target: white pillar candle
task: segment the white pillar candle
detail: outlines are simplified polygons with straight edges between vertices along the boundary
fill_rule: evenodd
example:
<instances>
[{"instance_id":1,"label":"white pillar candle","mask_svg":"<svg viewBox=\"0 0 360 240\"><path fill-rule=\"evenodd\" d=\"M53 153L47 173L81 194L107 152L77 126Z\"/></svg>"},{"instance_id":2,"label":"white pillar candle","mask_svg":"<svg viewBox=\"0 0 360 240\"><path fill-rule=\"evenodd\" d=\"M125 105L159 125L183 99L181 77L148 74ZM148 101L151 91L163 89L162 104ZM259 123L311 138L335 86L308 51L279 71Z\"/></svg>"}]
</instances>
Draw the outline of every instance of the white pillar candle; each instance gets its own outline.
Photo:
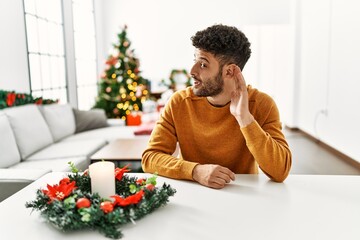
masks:
<instances>
[{"instance_id":1,"label":"white pillar candle","mask_svg":"<svg viewBox=\"0 0 360 240\"><path fill-rule=\"evenodd\" d=\"M113 195L115 195L115 164L112 162L101 161L103 162L98 162L94 163L89 166L89 170L91 181L91 189L92 193L97 193L103 198L108 198Z\"/></svg>"}]
</instances>

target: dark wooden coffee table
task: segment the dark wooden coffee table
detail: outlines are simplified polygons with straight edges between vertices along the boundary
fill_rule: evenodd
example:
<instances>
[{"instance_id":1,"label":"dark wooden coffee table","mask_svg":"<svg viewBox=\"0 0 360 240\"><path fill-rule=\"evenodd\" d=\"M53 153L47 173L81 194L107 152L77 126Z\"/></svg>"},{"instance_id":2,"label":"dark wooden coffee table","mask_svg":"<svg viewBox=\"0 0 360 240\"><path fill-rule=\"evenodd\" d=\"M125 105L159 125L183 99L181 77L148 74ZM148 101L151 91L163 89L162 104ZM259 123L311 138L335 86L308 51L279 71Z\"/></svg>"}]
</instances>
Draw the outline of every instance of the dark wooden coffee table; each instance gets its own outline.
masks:
<instances>
[{"instance_id":1,"label":"dark wooden coffee table","mask_svg":"<svg viewBox=\"0 0 360 240\"><path fill-rule=\"evenodd\" d=\"M105 161L113 161L117 167L122 167L130 163L131 172L142 172L141 162L142 154L146 148L149 140L149 136L139 136L139 137L124 139L118 139L110 143L95 153L90 157L91 163L104 160Z\"/></svg>"}]
</instances>

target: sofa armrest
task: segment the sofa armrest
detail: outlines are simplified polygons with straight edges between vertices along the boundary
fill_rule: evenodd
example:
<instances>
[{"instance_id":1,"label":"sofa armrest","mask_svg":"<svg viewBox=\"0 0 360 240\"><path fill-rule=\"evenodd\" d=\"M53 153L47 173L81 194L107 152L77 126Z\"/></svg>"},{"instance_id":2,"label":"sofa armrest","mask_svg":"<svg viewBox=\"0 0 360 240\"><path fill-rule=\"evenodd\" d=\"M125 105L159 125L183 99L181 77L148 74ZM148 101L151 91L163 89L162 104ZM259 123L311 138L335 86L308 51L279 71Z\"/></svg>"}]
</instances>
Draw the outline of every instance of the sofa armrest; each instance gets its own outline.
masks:
<instances>
[{"instance_id":1,"label":"sofa armrest","mask_svg":"<svg viewBox=\"0 0 360 240\"><path fill-rule=\"evenodd\" d=\"M0 201L4 200L5 199L20 190L39 178L47 173L51 172L50 170L18 169L10 169L4 168L6 169L0 169Z\"/></svg>"}]
</instances>

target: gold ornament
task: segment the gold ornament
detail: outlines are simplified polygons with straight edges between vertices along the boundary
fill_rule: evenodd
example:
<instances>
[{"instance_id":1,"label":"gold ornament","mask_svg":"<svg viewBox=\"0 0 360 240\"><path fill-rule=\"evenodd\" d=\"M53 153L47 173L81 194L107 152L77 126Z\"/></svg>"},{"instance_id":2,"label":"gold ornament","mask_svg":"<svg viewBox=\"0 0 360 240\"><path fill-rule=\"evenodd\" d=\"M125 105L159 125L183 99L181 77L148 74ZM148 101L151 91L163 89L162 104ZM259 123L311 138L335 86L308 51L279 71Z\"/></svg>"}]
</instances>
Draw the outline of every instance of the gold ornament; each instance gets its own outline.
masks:
<instances>
[{"instance_id":1,"label":"gold ornament","mask_svg":"<svg viewBox=\"0 0 360 240\"><path fill-rule=\"evenodd\" d=\"M123 87L121 87L119 91L120 94L122 94L126 93L126 89Z\"/></svg>"}]
</instances>

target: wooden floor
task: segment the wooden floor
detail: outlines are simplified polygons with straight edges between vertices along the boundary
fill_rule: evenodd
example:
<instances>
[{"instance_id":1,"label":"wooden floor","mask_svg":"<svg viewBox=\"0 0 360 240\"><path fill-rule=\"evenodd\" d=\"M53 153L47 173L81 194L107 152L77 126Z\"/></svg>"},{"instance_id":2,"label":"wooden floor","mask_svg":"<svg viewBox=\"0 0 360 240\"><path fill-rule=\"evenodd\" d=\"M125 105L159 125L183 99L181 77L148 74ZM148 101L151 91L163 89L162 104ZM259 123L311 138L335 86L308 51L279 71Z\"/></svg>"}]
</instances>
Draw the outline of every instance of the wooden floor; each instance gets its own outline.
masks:
<instances>
[{"instance_id":1,"label":"wooden floor","mask_svg":"<svg viewBox=\"0 0 360 240\"><path fill-rule=\"evenodd\" d=\"M283 130L293 155L292 168L290 174L310 174L333 175L360 175L360 170L354 167L330 151L318 144L308 137L299 131L292 131L286 128Z\"/></svg>"}]
</instances>

